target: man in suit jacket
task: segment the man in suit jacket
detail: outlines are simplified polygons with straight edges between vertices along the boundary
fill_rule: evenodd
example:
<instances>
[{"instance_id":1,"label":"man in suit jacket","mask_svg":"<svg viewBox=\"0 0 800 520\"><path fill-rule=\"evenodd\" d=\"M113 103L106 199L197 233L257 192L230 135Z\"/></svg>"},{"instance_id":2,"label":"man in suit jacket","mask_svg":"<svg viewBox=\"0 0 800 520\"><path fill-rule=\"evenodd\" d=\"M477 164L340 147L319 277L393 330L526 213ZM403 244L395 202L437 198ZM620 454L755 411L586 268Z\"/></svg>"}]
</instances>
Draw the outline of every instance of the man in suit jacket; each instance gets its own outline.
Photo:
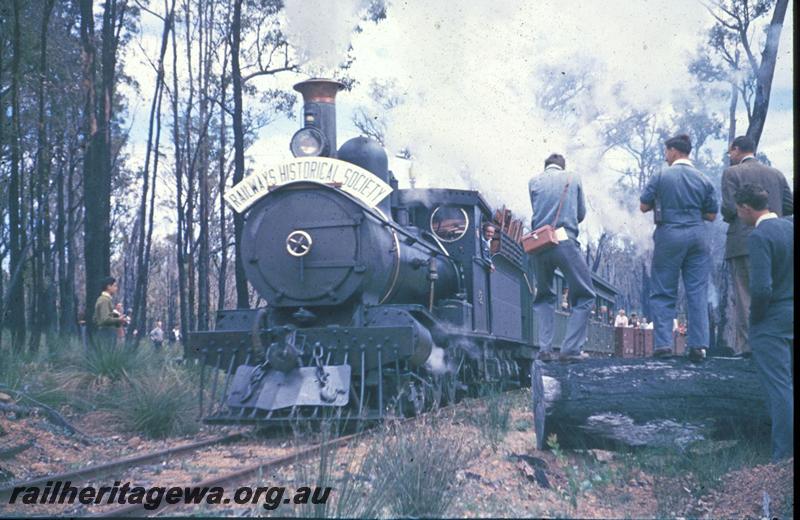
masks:
<instances>
[{"instance_id":1,"label":"man in suit jacket","mask_svg":"<svg viewBox=\"0 0 800 520\"><path fill-rule=\"evenodd\" d=\"M750 296L748 287L749 259L747 245L747 238L753 228L744 224L737 216L737 210L734 198L736 190L742 185L750 183L760 185L768 194L768 209L780 217L793 214L793 197L785 176L778 170L761 163L754 157L755 149L753 140L746 136L738 136L731 145L729 151L732 166L724 170L722 177L722 204L721 211L724 221L729 224L726 240L725 257L731 274L733 294L733 308L729 310L734 337L731 347L736 355L748 355L751 349L747 344L748 320L750 305Z\"/></svg>"},{"instance_id":2,"label":"man in suit jacket","mask_svg":"<svg viewBox=\"0 0 800 520\"><path fill-rule=\"evenodd\" d=\"M762 385L767 393L767 402L772 423L772 451L773 461L793 456L793 380L792 373L794 270L793 253L794 233L793 218L781 218L767 206L769 195L760 185L745 184L736 191L735 196L739 218L745 225L754 226L754 230L748 235L747 244L750 258L750 277L749 281L751 300L749 337L752 354Z\"/></svg>"}]
</instances>

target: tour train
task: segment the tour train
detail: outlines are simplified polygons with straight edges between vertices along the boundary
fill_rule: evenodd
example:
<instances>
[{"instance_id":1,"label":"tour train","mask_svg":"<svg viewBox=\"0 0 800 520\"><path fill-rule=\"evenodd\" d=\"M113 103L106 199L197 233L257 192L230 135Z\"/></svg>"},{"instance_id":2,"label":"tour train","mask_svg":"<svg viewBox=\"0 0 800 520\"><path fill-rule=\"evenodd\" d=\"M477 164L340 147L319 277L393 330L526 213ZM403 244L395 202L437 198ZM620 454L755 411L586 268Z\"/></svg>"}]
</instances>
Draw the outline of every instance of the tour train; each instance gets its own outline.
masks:
<instances>
[{"instance_id":1,"label":"tour train","mask_svg":"<svg viewBox=\"0 0 800 520\"><path fill-rule=\"evenodd\" d=\"M336 147L335 96L343 85L333 80L311 79L294 86L304 96L303 126L289 142L294 159L281 164L260 166L225 195L229 205L244 216L241 256L248 282L268 304L264 308L220 310L213 331L190 332L185 355L198 359L202 367L201 409L207 423L268 423L329 418L378 420L388 415L416 414L436 403L452 402L486 384L526 384L537 347L532 305L537 283L520 243L502 229L491 243L490 262L483 250L482 224L493 220L493 211L478 191L451 189L399 189L382 146L368 137L356 137ZM617 289L597 275L593 275L597 300L585 350L614 354L614 330L609 323ZM558 302L555 345L563 336L567 317ZM563 293L563 279L557 274L557 295Z\"/></svg>"}]
</instances>

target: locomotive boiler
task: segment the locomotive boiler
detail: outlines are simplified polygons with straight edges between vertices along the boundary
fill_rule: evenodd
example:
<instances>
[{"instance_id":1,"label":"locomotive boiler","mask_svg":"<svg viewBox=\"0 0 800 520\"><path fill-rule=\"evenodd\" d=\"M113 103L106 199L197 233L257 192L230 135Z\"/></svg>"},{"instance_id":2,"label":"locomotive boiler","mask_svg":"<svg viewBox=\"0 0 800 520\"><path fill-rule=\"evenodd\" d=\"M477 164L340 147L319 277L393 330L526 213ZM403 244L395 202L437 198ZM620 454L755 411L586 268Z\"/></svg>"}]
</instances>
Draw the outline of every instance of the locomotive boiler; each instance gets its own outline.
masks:
<instances>
[{"instance_id":1,"label":"locomotive boiler","mask_svg":"<svg viewBox=\"0 0 800 520\"><path fill-rule=\"evenodd\" d=\"M531 306L535 283L521 247L502 232L493 246L490 271L481 236L481 224L491 219L491 211L479 192L453 189L401 190L388 167L387 153L377 142L362 135L336 147L335 98L342 85L334 80L310 79L294 86L303 96L303 126L290 140L293 161L261 167L227 192L225 201L245 216L240 253L248 282L268 305L259 309L219 310L214 331L190 332L186 354L201 360L203 385L201 400L211 397L206 422L270 422L334 417L373 420L389 414L416 414L433 403L455 400L480 382L515 384L526 381L535 335Z\"/></svg>"}]
</instances>

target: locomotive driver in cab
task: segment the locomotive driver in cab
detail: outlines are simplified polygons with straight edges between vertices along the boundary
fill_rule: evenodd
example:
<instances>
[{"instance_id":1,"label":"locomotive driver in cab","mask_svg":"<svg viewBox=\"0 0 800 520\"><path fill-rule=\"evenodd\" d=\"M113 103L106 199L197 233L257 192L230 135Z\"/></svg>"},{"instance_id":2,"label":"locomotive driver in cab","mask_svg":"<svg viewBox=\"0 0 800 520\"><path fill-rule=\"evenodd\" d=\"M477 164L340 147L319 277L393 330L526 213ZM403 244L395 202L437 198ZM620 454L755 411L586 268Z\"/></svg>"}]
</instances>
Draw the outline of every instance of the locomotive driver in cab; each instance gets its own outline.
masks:
<instances>
[{"instance_id":1,"label":"locomotive driver in cab","mask_svg":"<svg viewBox=\"0 0 800 520\"><path fill-rule=\"evenodd\" d=\"M711 262L709 247L709 236L703 222L715 220L719 206L713 185L705 175L694 167L689 158L692 146L688 135L679 135L665 140L665 159L669 166L651 177L640 197L640 208L642 212L654 211L655 225L653 258L651 268L651 304L654 326L654 357L671 357L673 352L672 322L676 317L679 277L683 278L687 302L689 359L696 363L704 361L709 342L708 303L708 286Z\"/></svg>"},{"instance_id":2,"label":"locomotive driver in cab","mask_svg":"<svg viewBox=\"0 0 800 520\"><path fill-rule=\"evenodd\" d=\"M540 348L538 358L544 362L554 359L553 348L554 322L557 298L553 288L553 280L557 267L562 272L568 288L568 305L572 309L558 359L565 362L580 361L588 356L581 351L587 338L587 329L592 307L595 301L595 294L590 271L580 250L578 240L578 225L585 218L586 210L584 196L580 178L576 173L566 171L566 161L562 155L552 154L544 161L545 171L529 180L529 189L533 215L531 226L535 230L545 225L552 225L560 235L558 244L554 247L531 254L530 259L537 282L537 292L532 306L538 325L538 337L535 344Z\"/></svg>"}]
</instances>

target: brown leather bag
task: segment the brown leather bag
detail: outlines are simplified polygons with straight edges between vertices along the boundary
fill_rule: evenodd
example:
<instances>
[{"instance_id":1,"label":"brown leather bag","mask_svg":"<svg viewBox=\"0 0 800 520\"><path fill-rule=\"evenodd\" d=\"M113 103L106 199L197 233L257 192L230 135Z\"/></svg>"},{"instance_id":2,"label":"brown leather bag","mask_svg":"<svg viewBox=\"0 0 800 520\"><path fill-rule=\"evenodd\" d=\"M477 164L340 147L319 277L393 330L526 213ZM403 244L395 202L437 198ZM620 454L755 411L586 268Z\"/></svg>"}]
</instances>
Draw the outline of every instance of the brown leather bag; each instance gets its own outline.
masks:
<instances>
[{"instance_id":1,"label":"brown leather bag","mask_svg":"<svg viewBox=\"0 0 800 520\"><path fill-rule=\"evenodd\" d=\"M547 224L540 227L523 236L521 240L522 246L526 253L530 254L535 253L549 249L559 244L559 241L556 235L556 226L570 182L568 179L561 196L555 217L552 225Z\"/></svg>"}]
</instances>

